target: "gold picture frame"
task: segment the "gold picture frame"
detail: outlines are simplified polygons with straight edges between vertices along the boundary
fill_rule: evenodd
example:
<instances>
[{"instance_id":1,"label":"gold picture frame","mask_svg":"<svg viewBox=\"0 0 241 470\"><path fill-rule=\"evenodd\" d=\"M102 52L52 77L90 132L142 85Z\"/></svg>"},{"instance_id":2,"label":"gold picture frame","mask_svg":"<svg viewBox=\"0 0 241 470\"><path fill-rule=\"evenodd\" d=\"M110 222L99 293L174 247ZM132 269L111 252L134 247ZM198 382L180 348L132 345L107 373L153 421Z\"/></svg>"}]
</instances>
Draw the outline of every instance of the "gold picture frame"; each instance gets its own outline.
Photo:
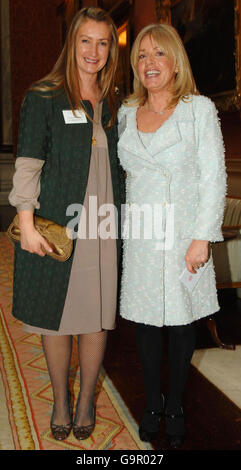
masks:
<instances>
[{"instance_id":1,"label":"gold picture frame","mask_svg":"<svg viewBox=\"0 0 241 470\"><path fill-rule=\"evenodd\" d=\"M211 97L219 109L223 111L236 111L241 109L241 0L233 0L233 9L234 7L233 16L234 22L233 26L234 50L230 51L229 62L233 60L232 69L229 73L229 77L232 78L232 87L221 90L204 93ZM178 7L186 4L191 9L193 14L195 7L196 1L189 2L188 0L156 0L156 9L158 21L173 24L172 11ZM196 4L200 7L201 3L205 4L205 0L202 1L198 0ZM222 35L222 28L220 28L220 32ZM228 0L227 6L230 5ZM205 7L205 11L207 11L207 7ZM227 75L227 69L226 72L226 77ZM199 43L200 46L201 41Z\"/></svg>"}]
</instances>

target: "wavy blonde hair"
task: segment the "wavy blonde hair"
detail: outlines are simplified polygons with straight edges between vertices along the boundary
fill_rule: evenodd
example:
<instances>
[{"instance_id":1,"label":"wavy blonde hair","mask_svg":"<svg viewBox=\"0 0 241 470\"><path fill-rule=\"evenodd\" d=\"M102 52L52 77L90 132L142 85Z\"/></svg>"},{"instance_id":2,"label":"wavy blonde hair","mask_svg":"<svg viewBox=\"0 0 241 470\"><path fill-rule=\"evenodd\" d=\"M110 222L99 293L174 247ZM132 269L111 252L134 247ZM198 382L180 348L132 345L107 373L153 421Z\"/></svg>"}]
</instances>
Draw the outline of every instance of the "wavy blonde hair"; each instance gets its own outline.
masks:
<instances>
[{"instance_id":1,"label":"wavy blonde hair","mask_svg":"<svg viewBox=\"0 0 241 470\"><path fill-rule=\"evenodd\" d=\"M99 22L104 22L109 26L111 34L111 41L108 59L106 64L98 74L98 82L102 93L101 100L107 98L108 100L111 117L107 127L112 126L115 121L117 112L117 102L115 92L115 77L118 61L118 32L111 18L102 8L88 7L80 10L75 16L69 29L63 49L58 59L50 73L37 82L32 85L30 89L45 92L64 89L72 110L77 109L83 110L86 114L80 93L78 78L78 73L76 59L76 39L80 26L89 19Z\"/></svg>"},{"instance_id":2,"label":"wavy blonde hair","mask_svg":"<svg viewBox=\"0 0 241 470\"><path fill-rule=\"evenodd\" d=\"M171 98L169 102L169 107L176 105L180 99L186 100L190 94L199 94L192 72L189 60L182 41L175 28L167 24L151 24L142 29L137 36L134 42L131 53L131 63L134 75L133 88L133 93L126 98L125 103L130 106L143 106L147 99L148 94L147 90L141 83L138 73L138 65L140 44L144 37L148 36L156 41L163 53L173 61L173 73L177 68L178 72L176 74L174 84L170 90L171 94Z\"/></svg>"}]
</instances>

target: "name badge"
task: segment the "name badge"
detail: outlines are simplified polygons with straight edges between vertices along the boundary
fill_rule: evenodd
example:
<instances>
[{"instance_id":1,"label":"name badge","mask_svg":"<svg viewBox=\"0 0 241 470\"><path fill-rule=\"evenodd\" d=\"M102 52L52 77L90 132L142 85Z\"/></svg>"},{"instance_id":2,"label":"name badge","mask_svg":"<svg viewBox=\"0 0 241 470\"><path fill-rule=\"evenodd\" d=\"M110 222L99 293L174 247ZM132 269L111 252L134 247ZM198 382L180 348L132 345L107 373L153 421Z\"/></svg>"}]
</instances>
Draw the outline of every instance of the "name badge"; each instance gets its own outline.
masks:
<instances>
[{"instance_id":1,"label":"name badge","mask_svg":"<svg viewBox=\"0 0 241 470\"><path fill-rule=\"evenodd\" d=\"M72 110L62 110L64 118L66 124L76 124L87 123L87 119L85 114L84 112L79 110L75 110L76 117L73 113Z\"/></svg>"}]
</instances>

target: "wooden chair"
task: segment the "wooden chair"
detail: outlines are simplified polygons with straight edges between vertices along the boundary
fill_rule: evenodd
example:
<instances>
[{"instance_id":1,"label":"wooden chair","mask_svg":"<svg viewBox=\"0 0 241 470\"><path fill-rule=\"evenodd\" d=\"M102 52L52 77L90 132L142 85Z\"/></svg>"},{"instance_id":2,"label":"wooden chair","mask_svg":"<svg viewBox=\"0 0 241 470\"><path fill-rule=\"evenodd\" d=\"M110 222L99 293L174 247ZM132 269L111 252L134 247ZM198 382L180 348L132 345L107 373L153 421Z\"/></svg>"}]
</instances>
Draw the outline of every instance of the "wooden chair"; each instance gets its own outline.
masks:
<instances>
[{"instance_id":1,"label":"wooden chair","mask_svg":"<svg viewBox=\"0 0 241 470\"><path fill-rule=\"evenodd\" d=\"M217 289L230 288L237 288L237 296L241 297L241 198L228 196L226 199L226 205L224 215L223 228L224 241L212 244L213 259L216 276ZM220 339L217 332L216 323L212 316L207 318L207 325L210 331L214 341L220 348L229 349L235 349L235 345L231 344L224 344Z\"/></svg>"}]
</instances>

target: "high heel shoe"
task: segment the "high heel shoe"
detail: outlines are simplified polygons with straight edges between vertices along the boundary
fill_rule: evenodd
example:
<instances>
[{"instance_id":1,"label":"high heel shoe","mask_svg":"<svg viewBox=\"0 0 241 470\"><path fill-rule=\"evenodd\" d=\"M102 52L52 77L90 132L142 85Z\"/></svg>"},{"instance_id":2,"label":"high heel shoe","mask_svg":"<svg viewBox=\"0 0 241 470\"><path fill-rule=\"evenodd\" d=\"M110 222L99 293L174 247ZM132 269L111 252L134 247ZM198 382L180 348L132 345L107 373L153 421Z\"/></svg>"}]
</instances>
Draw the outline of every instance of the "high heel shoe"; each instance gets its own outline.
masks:
<instances>
[{"instance_id":1,"label":"high heel shoe","mask_svg":"<svg viewBox=\"0 0 241 470\"><path fill-rule=\"evenodd\" d=\"M84 440L88 438L93 433L95 426L96 408L97 407L93 406L93 417L94 415L93 423L92 423L89 425L77 425L75 421L76 421L76 415L73 425L73 433L76 439L79 440ZM80 395L79 394L76 406L77 408L79 401Z\"/></svg>"},{"instance_id":2,"label":"high heel shoe","mask_svg":"<svg viewBox=\"0 0 241 470\"><path fill-rule=\"evenodd\" d=\"M156 411L147 409L145 410L139 429L139 435L141 440L146 442L150 442L154 440L156 437L160 429L160 424L164 409L164 397L162 394L162 407L160 411Z\"/></svg>"},{"instance_id":3,"label":"high heel shoe","mask_svg":"<svg viewBox=\"0 0 241 470\"><path fill-rule=\"evenodd\" d=\"M71 395L69 391L68 394L68 405L71 422L70 423L66 425L54 424L53 422L53 418L55 411L55 403L53 406L52 415L50 423L50 426L52 434L55 440L61 441L67 439L71 431L72 427L71 405Z\"/></svg>"},{"instance_id":4,"label":"high heel shoe","mask_svg":"<svg viewBox=\"0 0 241 470\"><path fill-rule=\"evenodd\" d=\"M182 444L185 438L185 427L184 416L182 407L180 407L180 411L178 413L174 414L165 414L166 432L166 439L168 444L172 449L179 448Z\"/></svg>"}]
</instances>

